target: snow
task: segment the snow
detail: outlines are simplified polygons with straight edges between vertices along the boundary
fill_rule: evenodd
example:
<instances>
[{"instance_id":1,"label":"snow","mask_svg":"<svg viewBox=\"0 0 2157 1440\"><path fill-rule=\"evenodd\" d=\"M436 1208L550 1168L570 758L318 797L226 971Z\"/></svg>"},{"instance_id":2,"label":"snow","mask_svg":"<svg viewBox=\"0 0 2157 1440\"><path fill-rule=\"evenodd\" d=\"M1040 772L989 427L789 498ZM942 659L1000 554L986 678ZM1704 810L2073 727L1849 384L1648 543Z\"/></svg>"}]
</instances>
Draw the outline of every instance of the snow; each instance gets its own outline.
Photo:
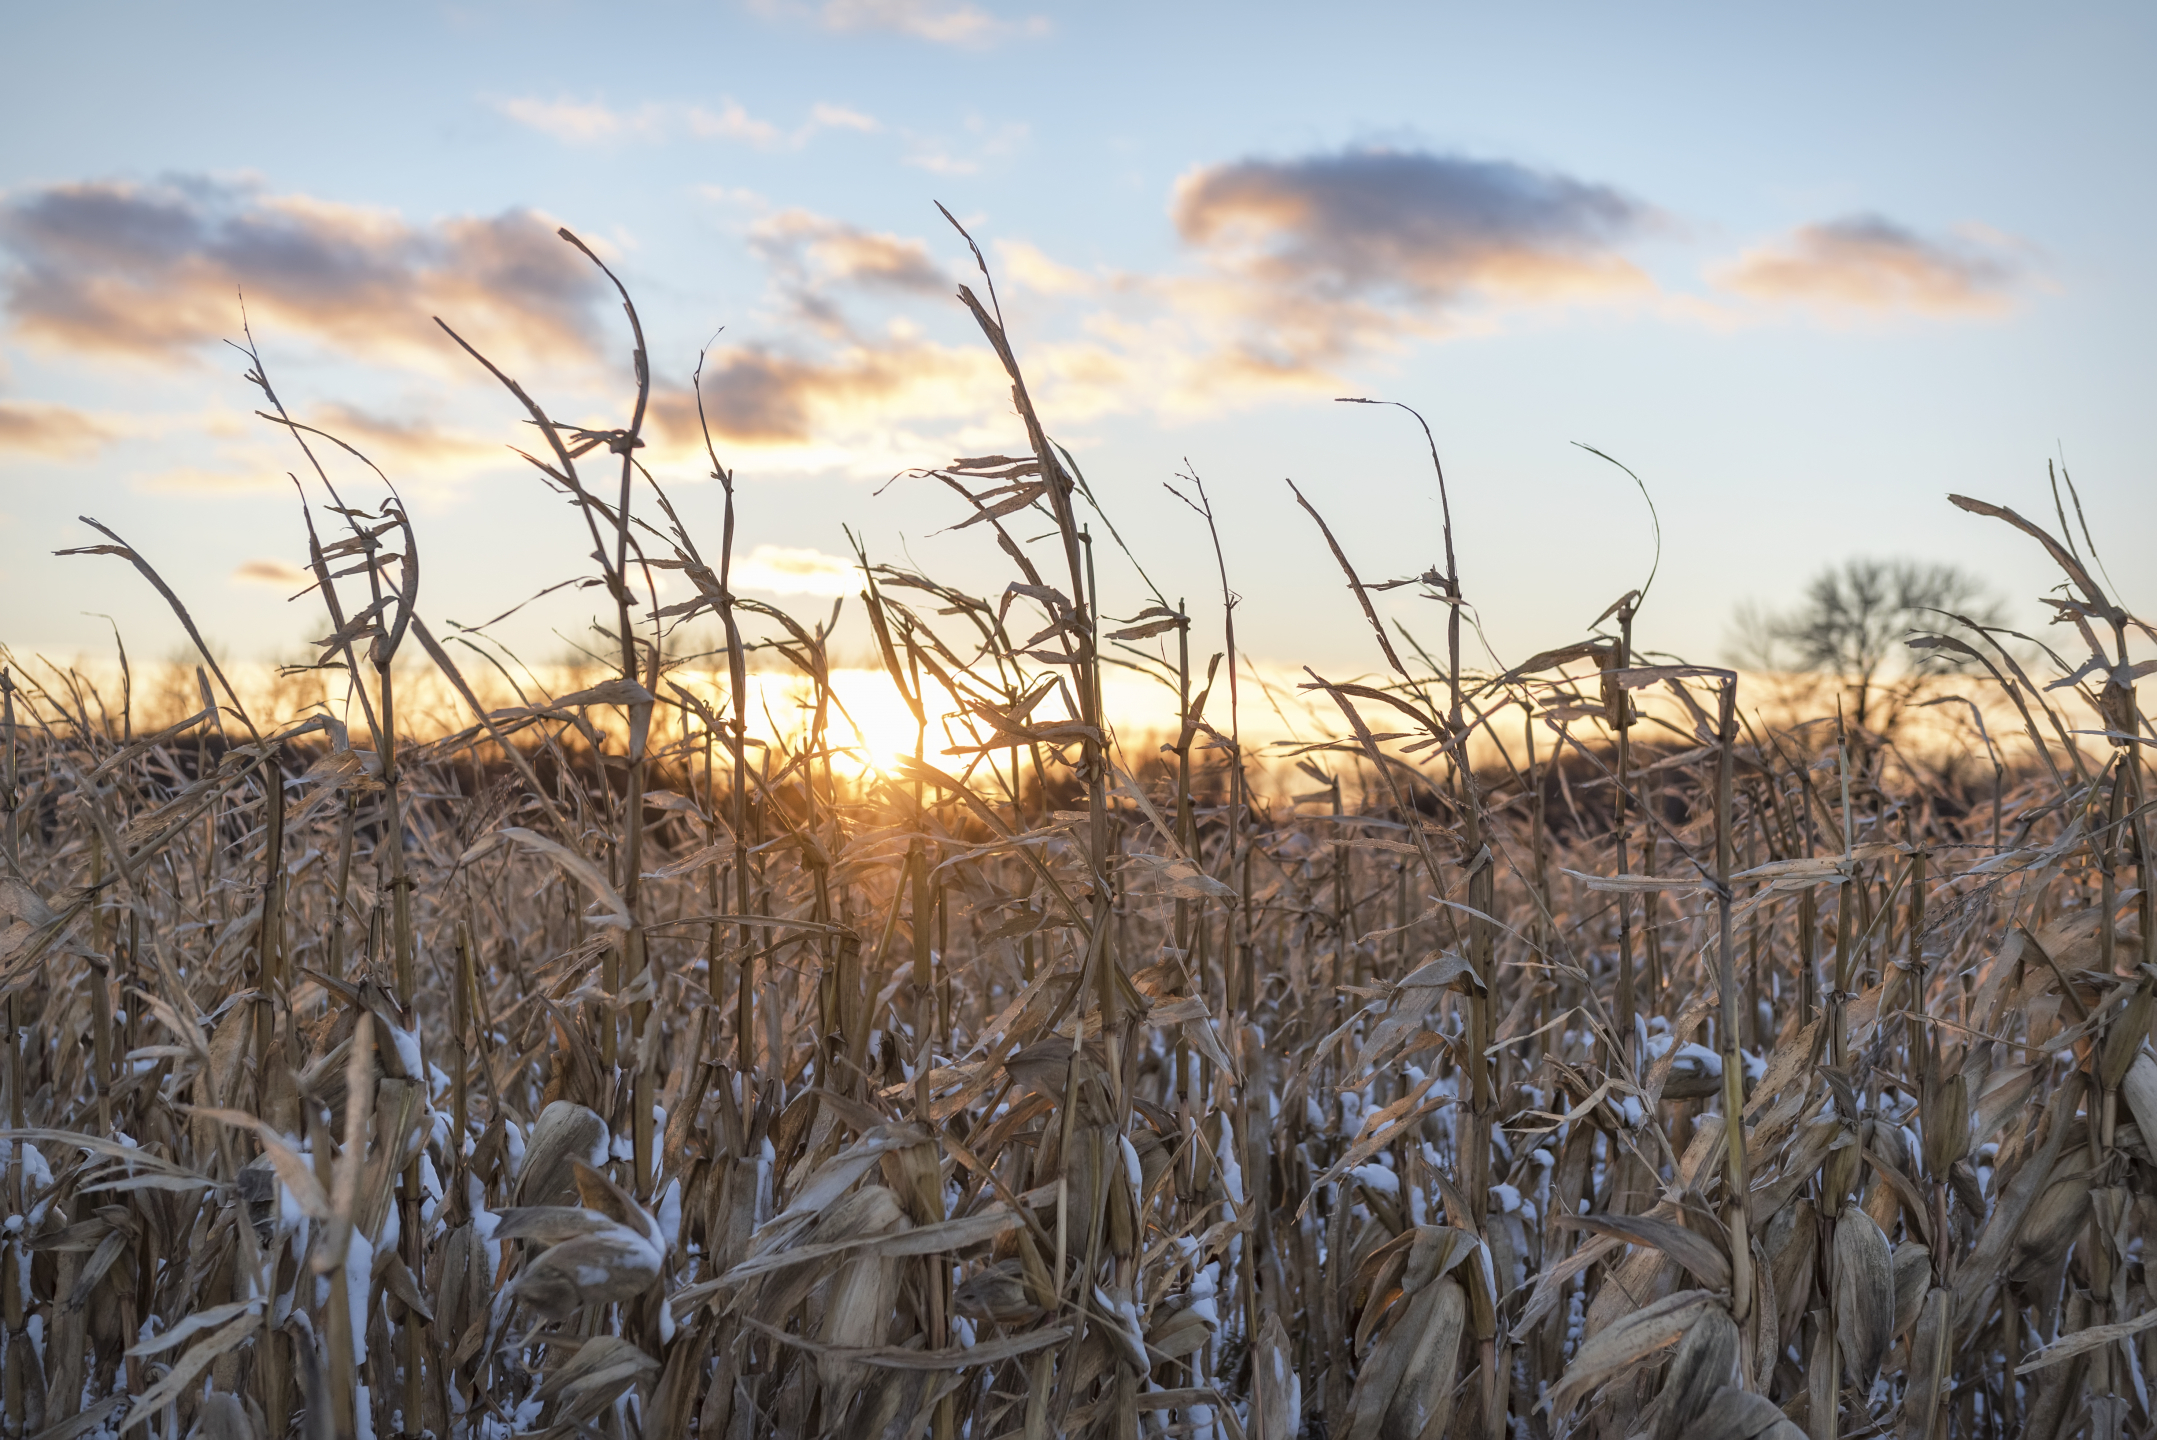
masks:
<instances>
[{"instance_id":1,"label":"snow","mask_svg":"<svg viewBox=\"0 0 2157 1440\"><path fill-rule=\"evenodd\" d=\"M393 1027L385 1027L396 1051L405 1074L417 1078L427 1074L427 1069L423 1063L418 1033Z\"/></svg>"},{"instance_id":2,"label":"snow","mask_svg":"<svg viewBox=\"0 0 2157 1440\"><path fill-rule=\"evenodd\" d=\"M33 1190L50 1189L54 1182L48 1163L36 1146L26 1141L21 1143L20 1162L26 1179ZM0 1166L15 1160L15 1141L0 1141ZM11 1222L19 1217L9 1216Z\"/></svg>"},{"instance_id":3,"label":"snow","mask_svg":"<svg viewBox=\"0 0 2157 1440\"><path fill-rule=\"evenodd\" d=\"M1723 1073L1721 1056L1714 1051L1695 1042L1689 1042L1678 1048L1677 1063L1681 1065L1690 1064L1696 1067L1700 1073L1719 1079Z\"/></svg>"},{"instance_id":4,"label":"snow","mask_svg":"<svg viewBox=\"0 0 2157 1440\"><path fill-rule=\"evenodd\" d=\"M345 1273L355 1366L363 1366L365 1361L368 1305L370 1294L374 1245L355 1228L351 1233L345 1264ZM367 1414L367 1406L363 1401L358 1408L363 1416Z\"/></svg>"},{"instance_id":5,"label":"snow","mask_svg":"<svg viewBox=\"0 0 2157 1440\"><path fill-rule=\"evenodd\" d=\"M1378 1193L1390 1195L1398 1194L1401 1188L1398 1176L1390 1169L1380 1164L1366 1163L1355 1168L1351 1173L1367 1188Z\"/></svg>"},{"instance_id":6,"label":"snow","mask_svg":"<svg viewBox=\"0 0 2157 1440\"><path fill-rule=\"evenodd\" d=\"M659 1200L657 1219L661 1233L667 1245L676 1248L680 1247L682 1216L682 1185L678 1177L671 1181Z\"/></svg>"},{"instance_id":7,"label":"snow","mask_svg":"<svg viewBox=\"0 0 2157 1440\"><path fill-rule=\"evenodd\" d=\"M503 1242L492 1239L499 1224L499 1216L487 1209L485 1187L477 1177L467 1174L468 1201L475 1233L482 1242L488 1265L488 1278L490 1286L502 1271Z\"/></svg>"},{"instance_id":8,"label":"snow","mask_svg":"<svg viewBox=\"0 0 2157 1440\"><path fill-rule=\"evenodd\" d=\"M1519 1190L1512 1185L1503 1183L1492 1187L1490 1192L1491 1202L1498 1207L1501 1213L1516 1213L1522 1208L1522 1200Z\"/></svg>"},{"instance_id":9,"label":"snow","mask_svg":"<svg viewBox=\"0 0 2157 1440\"><path fill-rule=\"evenodd\" d=\"M1218 1162L1221 1168L1224 1191L1232 1203L1240 1206L1245 1200L1243 1179L1232 1122L1224 1114L1221 1141L1217 1151Z\"/></svg>"},{"instance_id":10,"label":"snow","mask_svg":"<svg viewBox=\"0 0 2157 1440\"><path fill-rule=\"evenodd\" d=\"M1211 1328L1218 1330L1220 1323L1217 1304L1220 1265L1218 1261L1210 1263L1194 1277L1188 1292L1189 1300L1187 1308Z\"/></svg>"}]
</instances>

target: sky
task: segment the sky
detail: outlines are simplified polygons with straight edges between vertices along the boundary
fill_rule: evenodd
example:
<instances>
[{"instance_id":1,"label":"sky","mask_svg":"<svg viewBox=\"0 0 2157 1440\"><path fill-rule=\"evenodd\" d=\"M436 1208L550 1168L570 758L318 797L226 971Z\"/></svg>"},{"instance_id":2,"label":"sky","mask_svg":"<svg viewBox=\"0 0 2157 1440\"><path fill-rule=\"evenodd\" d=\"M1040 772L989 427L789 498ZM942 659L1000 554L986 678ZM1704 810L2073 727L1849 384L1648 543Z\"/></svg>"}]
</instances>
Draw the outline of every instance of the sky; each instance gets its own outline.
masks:
<instances>
[{"instance_id":1,"label":"sky","mask_svg":"<svg viewBox=\"0 0 2157 1440\"><path fill-rule=\"evenodd\" d=\"M1335 397L1401 400L1427 417L1446 471L1464 592L1500 661L1571 641L1654 568L1641 643L1703 662L1724 656L1737 604L1787 605L1821 567L1857 554L1953 561L1979 573L2031 624L2053 576L2032 543L1945 503L1956 490L2050 517L2046 464L2065 461L2124 600L2157 610L2157 456L2141 418L2153 388L2157 12L2144 5L1068 4L994 0L710 0L701 4L74 5L14 8L0 114L0 644L62 658L110 653L109 615L137 657L176 655L181 634L150 587L112 557L54 557L107 524L161 570L219 651L237 660L295 660L330 627L301 585L304 456L255 412L242 324L292 415L364 451L405 497L419 536L423 617L472 625L592 568L581 520L512 450L534 444L516 401L435 323L438 317L565 421L621 426L633 394L626 320L603 274L553 234L567 225L621 277L646 328L655 390L645 458L707 549L721 526L689 381L698 364L711 443L737 480L739 588L810 616L858 589L850 548L992 595L1015 575L929 466L1024 446L1004 378L955 289L986 289L944 206L979 244L1032 394L1154 587L1202 615L1196 648L1219 648L1219 585L1204 524L1164 487L1201 477L1218 515L1241 646L1261 662L1355 674L1381 662L1293 479L1368 581L1421 574L1443 558L1438 488L1414 418ZM593 592L569 588L522 609L495 632L534 661L592 644ZM1153 601L1145 579L1101 545L1103 609L1128 616ZM1435 639L1441 613L1411 587L1385 596L1386 614ZM372 506L382 484L339 457L339 493Z\"/></svg>"}]
</instances>

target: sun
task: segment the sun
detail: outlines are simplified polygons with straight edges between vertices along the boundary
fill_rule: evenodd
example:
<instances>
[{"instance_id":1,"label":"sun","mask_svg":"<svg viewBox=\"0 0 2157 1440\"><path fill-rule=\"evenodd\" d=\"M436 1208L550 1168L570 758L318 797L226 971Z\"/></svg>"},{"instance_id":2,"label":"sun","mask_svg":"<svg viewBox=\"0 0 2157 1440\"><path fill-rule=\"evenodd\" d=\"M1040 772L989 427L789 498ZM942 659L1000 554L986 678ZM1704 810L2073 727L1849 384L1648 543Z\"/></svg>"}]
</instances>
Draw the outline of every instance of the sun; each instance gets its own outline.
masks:
<instances>
[{"instance_id":1,"label":"sun","mask_svg":"<svg viewBox=\"0 0 2157 1440\"><path fill-rule=\"evenodd\" d=\"M888 675L880 670L856 669L833 672L832 681L836 705L832 726L834 748L847 747L856 766L886 775L898 772L916 754L917 741L934 764L936 752L942 748L934 705L929 707L930 725L924 737L912 712Z\"/></svg>"}]
</instances>

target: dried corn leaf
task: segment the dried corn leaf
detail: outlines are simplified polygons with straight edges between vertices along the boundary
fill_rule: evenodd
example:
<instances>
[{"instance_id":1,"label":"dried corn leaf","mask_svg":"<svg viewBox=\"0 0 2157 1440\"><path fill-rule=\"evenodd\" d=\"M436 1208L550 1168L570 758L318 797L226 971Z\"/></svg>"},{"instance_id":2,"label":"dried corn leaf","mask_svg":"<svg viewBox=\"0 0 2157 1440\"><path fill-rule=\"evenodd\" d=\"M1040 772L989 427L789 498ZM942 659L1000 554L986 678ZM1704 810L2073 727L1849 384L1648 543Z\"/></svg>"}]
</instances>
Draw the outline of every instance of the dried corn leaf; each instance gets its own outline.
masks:
<instances>
[{"instance_id":1,"label":"dried corn leaf","mask_svg":"<svg viewBox=\"0 0 2157 1440\"><path fill-rule=\"evenodd\" d=\"M1894 1332L1896 1285L1891 1251L1884 1233L1862 1210L1846 1209L1835 1221L1832 1278L1837 1340L1851 1384L1867 1390L1891 1344Z\"/></svg>"},{"instance_id":2,"label":"dried corn leaf","mask_svg":"<svg viewBox=\"0 0 2157 1440\"><path fill-rule=\"evenodd\" d=\"M1731 1386L1717 1392L1698 1416L1679 1436L1677 1440L1806 1440L1805 1432L1793 1423L1765 1396Z\"/></svg>"},{"instance_id":3,"label":"dried corn leaf","mask_svg":"<svg viewBox=\"0 0 2157 1440\"><path fill-rule=\"evenodd\" d=\"M1715 1396L1731 1385L1738 1360L1739 1330L1727 1311L1716 1305L1704 1310L1681 1337L1669 1370L1658 1389L1659 1416L1653 1432L1655 1440L1673 1440L1690 1429Z\"/></svg>"},{"instance_id":4,"label":"dried corn leaf","mask_svg":"<svg viewBox=\"0 0 2157 1440\"><path fill-rule=\"evenodd\" d=\"M1710 1308L1720 1308L1721 1302L1708 1291L1686 1289L1631 1311L1589 1338L1578 1350L1557 1385L1550 1390L1544 1405L1555 1414L1564 1415L1579 1400L1611 1380L1626 1375L1679 1340Z\"/></svg>"}]
</instances>

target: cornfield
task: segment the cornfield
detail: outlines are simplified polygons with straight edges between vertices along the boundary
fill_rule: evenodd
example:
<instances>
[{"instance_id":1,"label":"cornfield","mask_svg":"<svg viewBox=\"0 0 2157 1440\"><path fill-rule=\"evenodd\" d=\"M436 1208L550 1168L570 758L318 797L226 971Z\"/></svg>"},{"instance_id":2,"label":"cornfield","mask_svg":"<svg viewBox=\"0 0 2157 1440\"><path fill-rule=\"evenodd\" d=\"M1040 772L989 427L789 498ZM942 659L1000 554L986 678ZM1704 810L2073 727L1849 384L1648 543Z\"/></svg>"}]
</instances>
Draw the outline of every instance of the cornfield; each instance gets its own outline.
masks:
<instances>
[{"instance_id":1,"label":"cornfield","mask_svg":"<svg viewBox=\"0 0 2157 1440\"><path fill-rule=\"evenodd\" d=\"M1123 543L1036 412L994 300L959 294L1007 372L1023 445L922 473L1012 568L1007 590L979 597L860 555L867 630L917 726L911 756L868 767L842 738L831 626L731 592L735 479L712 452L725 531L694 539L640 458L652 376L632 303L635 396L622 429L566 426L468 344L530 420L533 469L587 525L619 663L580 688L489 703L512 673L480 633L428 628L418 533L386 478L352 501L331 480L350 448L286 413L259 357L250 376L311 480L307 533L331 703L291 717L253 714L205 645L194 712L138 720L129 698L8 657L0 933L8 1044L0 1335L5 1435L810 1437L1197 1436L1208 1440L2068 1436L2152 1434L2157 1214L2157 943L2137 640L2157 637L2100 587L2076 500L2048 527L1981 500L1952 503L2015 527L2057 563L2065 655L1955 616L1910 643L1959 662L1940 694L1971 743L1914 746L1827 714L1768 717L1729 670L1640 659L1637 593L1503 674L1470 667L1450 515L1423 576L1374 585L1353 569L1354 532L1299 495L1387 669L1359 680L1306 677L1333 730L1296 747L1245 747L1231 554L1207 607L1096 590L1095 543ZM1103 712L1103 667L1142 665L1165 697L1151 735ZM751 665L785 666L811 696L796 727L751 712ZM1428 647L1381 621L1373 590L1420 585L1444 633ZM86 564L128 563L196 631L149 553L104 526ZM453 725L418 725L399 706L422 667L466 708ZM1194 475L1173 488L1210 528L1213 501ZM722 637L707 663L683 651L692 624ZM656 571L694 587L661 605Z\"/></svg>"}]
</instances>

